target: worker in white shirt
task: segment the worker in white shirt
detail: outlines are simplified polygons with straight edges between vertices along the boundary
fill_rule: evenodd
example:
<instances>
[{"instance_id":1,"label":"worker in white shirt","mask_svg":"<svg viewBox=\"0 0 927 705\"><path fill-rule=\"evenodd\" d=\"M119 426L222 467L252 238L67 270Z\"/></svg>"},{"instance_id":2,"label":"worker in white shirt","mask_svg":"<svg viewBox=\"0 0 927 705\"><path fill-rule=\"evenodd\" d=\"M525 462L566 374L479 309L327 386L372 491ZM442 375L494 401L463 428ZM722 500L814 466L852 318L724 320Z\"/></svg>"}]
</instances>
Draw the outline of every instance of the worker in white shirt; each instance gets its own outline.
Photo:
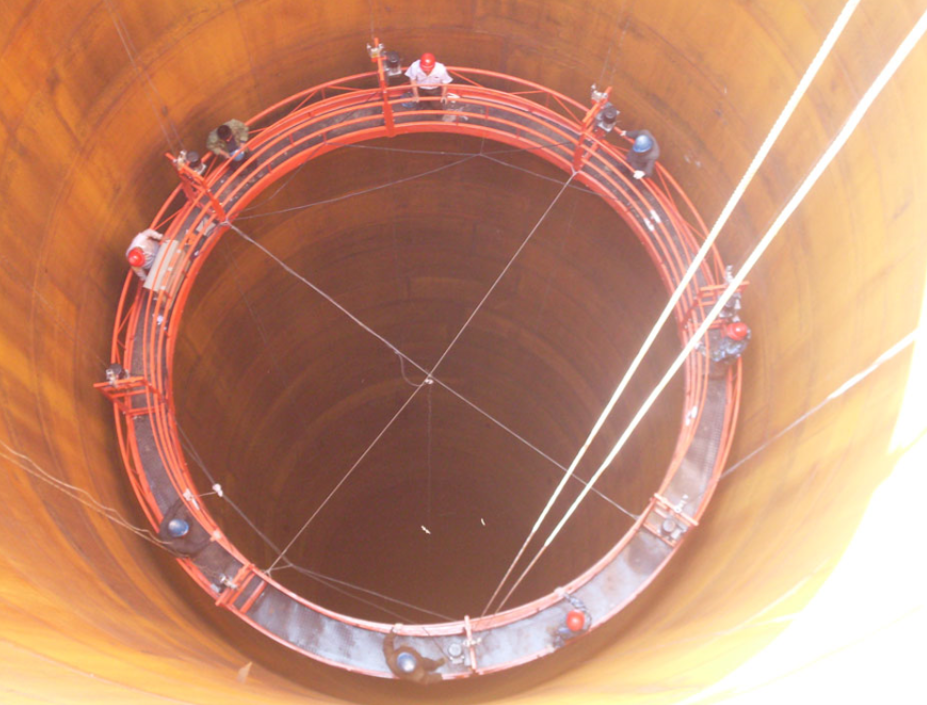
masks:
<instances>
[{"instance_id":1,"label":"worker in white shirt","mask_svg":"<svg viewBox=\"0 0 927 705\"><path fill-rule=\"evenodd\" d=\"M444 64L436 62L434 54L424 53L419 60L412 63L405 74L410 80L415 98L419 105L420 109L429 109L440 110L444 103L447 92L447 85L453 81ZM441 101L435 100L440 95ZM426 100L422 101L423 96Z\"/></svg>"},{"instance_id":2,"label":"worker in white shirt","mask_svg":"<svg viewBox=\"0 0 927 705\"><path fill-rule=\"evenodd\" d=\"M136 275L144 282L154 262L160 248L162 238L162 234L153 229L146 229L134 237L126 252L126 258Z\"/></svg>"}]
</instances>

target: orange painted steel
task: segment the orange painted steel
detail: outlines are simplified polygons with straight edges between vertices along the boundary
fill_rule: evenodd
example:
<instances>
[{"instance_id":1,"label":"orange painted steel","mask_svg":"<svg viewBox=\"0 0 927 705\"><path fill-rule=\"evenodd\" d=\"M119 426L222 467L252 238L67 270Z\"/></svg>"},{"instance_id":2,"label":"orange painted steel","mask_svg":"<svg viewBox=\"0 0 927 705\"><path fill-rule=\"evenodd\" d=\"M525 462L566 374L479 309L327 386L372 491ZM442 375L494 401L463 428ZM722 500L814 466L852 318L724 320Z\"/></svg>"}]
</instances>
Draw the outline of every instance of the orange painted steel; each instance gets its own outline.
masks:
<instances>
[{"instance_id":1,"label":"orange painted steel","mask_svg":"<svg viewBox=\"0 0 927 705\"><path fill-rule=\"evenodd\" d=\"M277 99L340 74L368 70L362 50L373 7L380 36L409 58L427 47L458 64L518 73L584 101L586 86L603 72L613 85L624 128L648 127L664 146L664 161L710 223L717 216L846 0L782 3L718 0L712 3L521 0L510 2L317 3L305 13L292 0L163 3L109 2L35 0L2 4L0 49L5 77L0 123L2 211L2 439L50 473L147 526L126 484L107 401L91 387L108 363L113 316L126 268L123 254L129 238L145 226L177 181L158 156L169 148L159 126L176 127L186 147L200 148L207 132L230 115L249 116ZM744 359L744 401L732 454L738 470L721 481L710 511L657 582L607 629L531 668L466 684L468 697L446 701L559 703L566 699L661 705L694 696L725 698L713 686L770 643L796 615L803 620L822 581L843 578L842 557L875 493L911 440L906 433L918 356L907 349L821 411L790 427L919 324L927 269L927 199L917 185L927 182L927 58L921 46L756 270L744 307L755 336ZM8 462L3 489L2 619L5 698L76 703L163 703L165 698L194 703L408 702L398 683L365 681L359 696L350 674L328 672L235 624L226 610L214 610L169 558ZM718 243L724 259L735 263L778 210L927 2L863 0L850 25ZM213 356L209 342L227 343L227 330L248 326L242 306L216 306L234 282L200 277L184 319L174 372L198 391L210 378L250 366L241 349ZM530 217L532 180L473 161L458 184L484 185L467 220L483 228L498 220L506 232ZM210 397L177 399L184 427L210 462L224 462L230 444L208 426L222 411L233 433L254 419L245 400L223 385ZM406 223L411 209L383 193L316 210L327 232L340 213L354 212L352 248L367 262L389 249L362 236L380 229L385 209ZM611 269L629 320L614 351L645 325L655 300L647 266L625 279ZM867 673L849 673L834 684L825 659L800 670L815 687L846 689L868 682L876 693L905 659L884 654ZM891 601L901 568L875 552L885 590L860 594L844 626L861 637L872 616ZM281 277L241 247L231 247L248 297L279 294ZM298 239L306 222L292 219L259 232L300 257L328 251L330 238ZM326 195L348 191L360 158L328 160ZM325 530L365 518L364 488L351 488L342 516L325 521ZM579 390L562 435L573 439L597 401ZM745 675L751 694L782 683L767 661ZM576 347L549 372L561 379L589 359ZM276 446L257 438L233 444L243 456L272 455ZM486 277L496 252L468 261L463 277ZM589 283L552 274L567 296L588 295ZM424 291L434 308L453 313L462 299ZM109 14L115 12L136 51L130 62ZM642 251L632 237L613 244L619 256L637 257ZM497 192L517 187L518 208L506 213ZM439 186L427 179L403 192L419 200ZM435 262L428 244L409 240L409 254ZM391 584L393 567L371 565L367 576ZM280 322L266 320L271 346L288 336ZM507 489L488 478L472 492L489 496ZM531 408L522 417L529 428L550 428ZM274 538L299 513L275 515ZM566 546L578 553L588 532L577 530ZM234 675L248 660L256 663L244 685ZM824 654L833 642L822 633L811 651ZM237 478L251 494L262 473ZM287 484L296 469L282 465L275 481ZM568 439L555 444L556 457L569 456ZM523 524L532 517L512 506L511 518ZM279 440L297 439L300 429L285 427ZM325 552L312 548L305 559L326 561ZM498 397L506 415L514 402Z\"/></svg>"},{"instance_id":2,"label":"orange painted steel","mask_svg":"<svg viewBox=\"0 0 927 705\"><path fill-rule=\"evenodd\" d=\"M152 220L152 227L167 225L162 248L176 248L157 262L147 277L157 283L154 290L143 289L129 273L118 306L111 356L134 374L131 399L115 398L107 385L97 385L114 400L120 448L134 490L155 529L165 517L146 478L136 436L134 417L144 412L150 419L159 461L186 511L240 566L235 576L222 576L220 588L190 559L179 559L180 564L203 589L216 596L215 601L273 639L325 663L374 676L390 677L390 672L332 660L283 639L249 614L269 587L316 612L353 627L385 634L390 625L355 619L315 605L286 589L240 554L196 497L197 491L185 459L175 417L175 400L171 382L173 353L182 314L192 286L206 258L238 214L268 186L306 161L336 149L378 137L424 132L472 135L526 149L564 170L602 197L629 225L647 251L668 291L680 280L707 229L684 192L658 163L656 180L635 181L627 171L610 168L604 156L623 164L627 146L616 147L591 126L608 93L588 108L538 84L488 71L452 67L454 97L439 110L409 109L406 86L387 86L381 60L376 57L377 71L335 80L296 94L252 118L248 158L240 164L205 158L210 167L204 178L176 162L181 182ZM681 431L665 479L630 531L592 567L563 588L569 593L580 588L611 563L642 530L654 533L671 548L662 562L631 595L600 616L592 628L613 617L647 585L674 553L681 539L664 537L656 527L660 517L680 520L685 530L697 526L724 465L733 434L740 391L740 360L724 373L725 400L719 447L706 491L691 516L663 496L684 459L701 420L706 399L710 366L707 354L691 354L685 364L685 400ZM472 636L534 616L562 600L557 592L485 619L404 628L403 635L427 639L463 633L469 646L470 668L443 677L458 678L509 668L545 655L534 651L496 666L479 667ZM704 317L703 294L723 280L724 267L714 249L674 310L678 335L684 342ZM321 140L304 150L296 150L319 136L311 129L335 118L334 127L323 128ZM656 202L671 221L665 223L652 208L647 212L640 204ZM378 98L382 112L372 116L363 110ZM274 156L282 145L294 154L278 163ZM487 78L510 88L503 91L480 84ZM613 192L636 195L623 202ZM237 604L255 580L257 587ZM364 87L376 79L377 88Z\"/></svg>"}]
</instances>

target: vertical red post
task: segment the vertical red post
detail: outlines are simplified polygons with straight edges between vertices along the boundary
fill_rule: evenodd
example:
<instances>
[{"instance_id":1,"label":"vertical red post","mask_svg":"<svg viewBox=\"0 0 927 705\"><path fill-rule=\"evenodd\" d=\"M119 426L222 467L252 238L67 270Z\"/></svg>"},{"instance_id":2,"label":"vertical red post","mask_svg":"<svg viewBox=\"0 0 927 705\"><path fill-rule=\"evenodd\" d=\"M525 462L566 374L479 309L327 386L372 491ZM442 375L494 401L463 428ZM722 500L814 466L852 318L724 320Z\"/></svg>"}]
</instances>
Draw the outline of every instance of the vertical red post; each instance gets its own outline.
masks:
<instances>
[{"instance_id":1,"label":"vertical red post","mask_svg":"<svg viewBox=\"0 0 927 705\"><path fill-rule=\"evenodd\" d=\"M391 137L395 135L395 125L392 107L389 101L389 89L383 65L383 48L380 44L378 38L374 37L372 47L370 52L371 60L377 64L377 72L380 91L383 103L383 108L384 122L388 136Z\"/></svg>"},{"instance_id":2,"label":"vertical red post","mask_svg":"<svg viewBox=\"0 0 927 705\"><path fill-rule=\"evenodd\" d=\"M470 671L477 672L477 664L475 648L476 643L473 638L473 634L472 630L471 621L468 615L464 617L466 637L466 645L468 648L468 652L470 663Z\"/></svg>"},{"instance_id":3,"label":"vertical red post","mask_svg":"<svg viewBox=\"0 0 927 705\"><path fill-rule=\"evenodd\" d=\"M582 122L581 130L574 150L572 166L574 171L579 171L582 166L584 152L583 148L586 139L592 134L596 116L602 107L607 102L611 87L600 94L600 96L593 104L587 113Z\"/></svg>"},{"instance_id":4,"label":"vertical red post","mask_svg":"<svg viewBox=\"0 0 927 705\"><path fill-rule=\"evenodd\" d=\"M217 219L221 222L227 221L226 212L217 198L206 184L202 176L190 169L183 163L168 153L167 158L171 160L177 170L184 193L191 202L196 202L201 195L206 195Z\"/></svg>"}]
</instances>

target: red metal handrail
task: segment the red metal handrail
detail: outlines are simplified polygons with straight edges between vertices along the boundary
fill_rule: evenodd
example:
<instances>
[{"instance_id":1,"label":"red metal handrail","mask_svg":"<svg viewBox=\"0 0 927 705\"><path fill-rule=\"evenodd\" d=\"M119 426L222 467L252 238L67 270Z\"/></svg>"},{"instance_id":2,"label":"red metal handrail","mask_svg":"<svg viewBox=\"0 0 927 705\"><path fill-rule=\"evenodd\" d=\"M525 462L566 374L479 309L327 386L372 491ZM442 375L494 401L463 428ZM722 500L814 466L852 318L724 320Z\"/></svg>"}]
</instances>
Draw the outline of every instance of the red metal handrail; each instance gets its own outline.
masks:
<instances>
[{"instance_id":1,"label":"red metal handrail","mask_svg":"<svg viewBox=\"0 0 927 705\"><path fill-rule=\"evenodd\" d=\"M256 164L285 142L293 147L316 137L308 128L334 116L346 116L333 129L342 130L375 121L376 116L347 116L378 98L385 124L364 127L320 143L308 153L301 153L249 181L234 178L233 171L242 166L207 158L209 167L194 203L186 200L179 185L154 217L154 224L167 226L163 246L176 242L173 258L162 260L159 266L170 269L163 289L151 293L138 287L129 273L118 306L112 346L112 358L128 368L135 352L137 332L142 335L142 371L151 389L144 392L159 457L178 496L196 488L182 451L171 387L172 361L180 321L193 281L228 224L270 184L309 159L353 143L377 137L427 131L480 135L503 143L531 147L541 157L567 171L581 164L577 179L600 194L639 235L669 291L680 280L707 230L696 209L674 179L658 164L657 179L635 182L626 174L607 168L602 158L625 164L626 145L619 148L586 127L592 110L563 95L532 82L489 71L452 67L452 75L465 82L453 84L453 90L471 105L503 114L491 118L496 127L430 121L439 111L404 111L405 118L422 118L399 124L385 118L405 101L406 86L385 86L380 66L378 70L338 79L303 91L273 105L251 119L250 161ZM240 574L267 584L316 610L349 624L381 631L387 626L334 613L293 594L247 560L225 537L201 502L185 502L187 509L242 566ZM119 445L134 489L154 527L163 519L142 471L132 423L116 411ZM696 522L703 512L730 449L740 390L739 362L726 377L729 403L725 409L720 448L706 495L691 518ZM707 395L708 356L694 352L685 362L684 420L694 407L701 413ZM561 598L555 594L466 625L477 631L516 621L548 607ZM675 309L679 338L686 341L693 331L690 313L700 304L698 285L693 281ZM619 554L642 526L655 504L653 500L628 533L604 557L569 585L576 589ZM663 494L684 457L700 420L699 415L683 425L665 478L657 494ZM701 269L701 276L712 285L723 280L723 265L715 250ZM655 219L640 206L649 197L659 204L671 222ZM181 564L204 589L210 589L209 581L190 560ZM454 633L460 623L422 627L423 634ZM236 596L229 596L222 604L280 641L234 605ZM615 199L610 188L620 193L635 192L640 198L623 203ZM517 121L526 114L543 118L543 127ZM504 92L481 84L488 80L517 87ZM689 219L678 212L677 199L689 210ZM204 243L198 230L214 229ZM545 144L552 135L564 138L561 142ZM308 132L301 138L294 138L296 131ZM156 278L167 271L148 274Z\"/></svg>"}]
</instances>

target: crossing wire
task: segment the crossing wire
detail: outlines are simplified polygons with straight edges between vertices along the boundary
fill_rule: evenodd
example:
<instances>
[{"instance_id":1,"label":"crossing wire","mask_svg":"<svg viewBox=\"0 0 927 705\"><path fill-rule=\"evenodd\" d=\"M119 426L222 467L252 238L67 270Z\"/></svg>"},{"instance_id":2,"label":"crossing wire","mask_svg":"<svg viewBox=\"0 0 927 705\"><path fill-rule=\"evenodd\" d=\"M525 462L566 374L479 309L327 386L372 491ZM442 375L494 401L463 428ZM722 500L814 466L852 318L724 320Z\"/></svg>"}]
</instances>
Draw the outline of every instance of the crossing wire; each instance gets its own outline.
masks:
<instances>
[{"instance_id":1,"label":"crossing wire","mask_svg":"<svg viewBox=\"0 0 927 705\"><path fill-rule=\"evenodd\" d=\"M247 216L239 216L236 220L241 221L302 210L321 205L326 205L387 188L396 185L441 172L469 161L479 156L477 153L427 171L377 185L373 187L331 198L268 212Z\"/></svg>"},{"instance_id":2,"label":"crossing wire","mask_svg":"<svg viewBox=\"0 0 927 705\"><path fill-rule=\"evenodd\" d=\"M341 593L382 610L396 617L412 621L384 607L337 588L336 585L344 586L408 608L453 622L453 618L438 612L417 606L347 581L341 580L299 565L287 560L284 566L316 580ZM222 500L226 501L266 545L276 552L280 552L279 546L263 532L231 498L224 489L221 493L215 492ZM206 477L212 487L217 487L217 481L206 465L189 436L178 422L177 426L182 438L182 444Z\"/></svg>"},{"instance_id":3,"label":"crossing wire","mask_svg":"<svg viewBox=\"0 0 927 705\"><path fill-rule=\"evenodd\" d=\"M532 238L577 174L574 170L570 175L542 215L510 259L434 365L427 373L427 379L431 379L435 372L440 366L517 258ZM267 571L270 572L307 528L340 488L348 479L363 460L425 385L416 388L335 486L287 545ZM225 224L240 234L244 234L227 220ZM375 335L370 328L356 320L364 328Z\"/></svg>"},{"instance_id":4,"label":"crossing wire","mask_svg":"<svg viewBox=\"0 0 927 705\"><path fill-rule=\"evenodd\" d=\"M227 225L241 237L259 249L290 274L308 286L366 331L379 340L400 358L400 371L405 382L415 387L421 386L424 382L417 384L408 379L404 367L405 361L425 375L425 379L430 379L468 406L511 435L546 460L565 473L567 468L516 431L461 394L438 377L430 374L428 370L404 353L393 344L364 323L323 290L294 270L282 260L239 228L228 222L222 224ZM632 519L638 519L637 515L627 509L597 489L593 489L596 495ZM589 485L586 481L574 475L573 479L583 485Z\"/></svg>"},{"instance_id":5,"label":"crossing wire","mask_svg":"<svg viewBox=\"0 0 927 705\"><path fill-rule=\"evenodd\" d=\"M474 158L481 157L505 166L532 174L541 178L561 184L560 181L494 158L491 155L535 151L566 144L574 144L574 142L552 142L537 146L474 153L450 151L409 149L371 145L343 144L332 141L332 144L342 147L390 152L450 156L458 156L462 159L429 170L383 183L369 188L326 199L304 203L296 206L260 213L237 216L236 222L245 221L302 210L338 202L387 188L441 172L469 161ZM264 203L278 195L309 162L307 161L292 173L285 183L280 186L272 195L263 201ZM573 189L595 193L586 187L570 184ZM254 205L245 209L242 213L251 211L260 206Z\"/></svg>"},{"instance_id":6,"label":"crossing wire","mask_svg":"<svg viewBox=\"0 0 927 705\"><path fill-rule=\"evenodd\" d=\"M390 152L463 156L463 158L430 170L384 183L370 188L331 198L251 216L237 216L236 222L299 210L341 201L446 170L480 156L498 164L531 174L539 178L563 185L560 181L494 158L490 155L517 152L526 152L567 143L555 142L533 147L484 151L473 153L450 151L406 149L374 145L338 144L345 147ZM410 385L415 386L407 377L402 362L407 361L427 376L428 371L403 353L395 346L371 329L320 289L286 265L283 261L238 228L232 227L236 233L259 248L292 275L308 285L365 330L395 352L400 359L402 376ZM472 408L480 413L566 473L567 468L506 425L435 377L434 381ZM597 495L630 518L637 519L638 515L625 508L600 491L595 489ZM590 189L572 184L570 178L567 182L569 188L594 193ZM570 479L574 479L585 485L585 481L573 475ZM272 195L277 196L283 186Z\"/></svg>"}]
</instances>

